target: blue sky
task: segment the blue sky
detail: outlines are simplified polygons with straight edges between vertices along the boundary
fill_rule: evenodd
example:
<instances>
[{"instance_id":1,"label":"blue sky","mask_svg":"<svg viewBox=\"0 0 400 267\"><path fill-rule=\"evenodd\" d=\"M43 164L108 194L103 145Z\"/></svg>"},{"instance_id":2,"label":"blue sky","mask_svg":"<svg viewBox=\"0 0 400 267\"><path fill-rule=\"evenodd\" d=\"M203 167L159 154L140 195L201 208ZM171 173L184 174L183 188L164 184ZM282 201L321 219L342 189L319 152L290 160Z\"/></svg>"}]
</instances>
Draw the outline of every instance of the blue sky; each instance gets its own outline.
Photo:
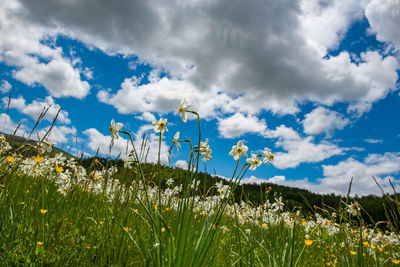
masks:
<instances>
[{"instance_id":1,"label":"blue sky","mask_svg":"<svg viewBox=\"0 0 400 267\"><path fill-rule=\"evenodd\" d=\"M256 1L130 1L89 1L43 0L39 1L11 0L0 4L0 58L1 130L10 133L21 123L18 134L27 136L44 106L51 106L48 115L37 128L39 136L43 136L58 108L62 110L51 136L57 146L73 153L82 149L88 155L95 155L97 148L105 156L125 156L127 137L117 139L110 155L108 149L110 138L109 128L111 119L124 124L124 129L133 133L136 144L140 144L143 133L147 136L150 149L148 161L155 161L157 157L158 138L151 126L153 119L168 118L168 130L162 142L162 161L167 164L167 152L176 131L197 141L197 123L193 115L185 124L176 111L182 98L189 99L202 118L202 140L208 137L213 159L206 164L207 172L230 178L236 162L227 153L241 139L253 154L268 146L276 156L274 161L246 174L245 182L266 181L309 189L313 192L346 194L350 177L354 178L353 193L358 195L381 194L371 177L377 178L385 190L390 191L389 178L400 191L400 123L399 106L400 34L396 27L400 24L400 3L395 0L354 1L350 0ZM181 151L172 150L171 165L181 165L188 160L188 149L184 144ZM9 93L12 100L7 114L7 106Z\"/></svg>"}]
</instances>

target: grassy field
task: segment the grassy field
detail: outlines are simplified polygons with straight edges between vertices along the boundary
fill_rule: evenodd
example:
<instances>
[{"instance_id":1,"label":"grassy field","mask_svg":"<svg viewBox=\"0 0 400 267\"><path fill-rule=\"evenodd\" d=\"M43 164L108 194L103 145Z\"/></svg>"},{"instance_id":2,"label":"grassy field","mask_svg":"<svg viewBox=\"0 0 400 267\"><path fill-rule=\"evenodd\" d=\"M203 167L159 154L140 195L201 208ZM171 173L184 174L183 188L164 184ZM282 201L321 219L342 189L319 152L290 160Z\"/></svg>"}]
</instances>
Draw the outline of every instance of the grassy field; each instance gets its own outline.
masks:
<instances>
[{"instance_id":1,"label":"grassy field","mask_svg":"<svg viewBox=\"0 0 400 267\"><path fill-rule=\"evenodd\" d=\"M184 183L180 185L174 178L165 181L167 187L160 187L144 174L143 166L135 149L125 158L126 168L106 167L96 160L86 169L79 165L75 158L66 158L61 154L51 155L49 144L43 141L36 144L26 144L18 150L11 148L4 137L0 137L0 262L6 266L24 265L129 266L354 266L392 266L400 264L400 238L395 232L382 232L377 225L366 225L361 217L359 204L349 199L337 211L329 211L324 217L317 213L308 217L303 216L299 210L287 211L279 195L272 200L256 206L244 201L238 204L231 200L237 186L247 171L273 160L273 154L267 149L260 155L253 155L244 160L248 148L239 141L230 154L237 163L230 184L216 183L214 193L199 194L198 161L211 159L211 150L206 141L192 146L190 140L173 139L175 147L186 142L191 144L191 153L188 176ZM113 122L110 128L113 138L118 138L118 134L131 135L122 129L122 125ZM161 120L153 123L154 129L160 136L160 145L166 121ZM35 152L33 156L24 156L27 149ZM268 190L266 194L275 193Z\"/></svg>"}]
</instances>

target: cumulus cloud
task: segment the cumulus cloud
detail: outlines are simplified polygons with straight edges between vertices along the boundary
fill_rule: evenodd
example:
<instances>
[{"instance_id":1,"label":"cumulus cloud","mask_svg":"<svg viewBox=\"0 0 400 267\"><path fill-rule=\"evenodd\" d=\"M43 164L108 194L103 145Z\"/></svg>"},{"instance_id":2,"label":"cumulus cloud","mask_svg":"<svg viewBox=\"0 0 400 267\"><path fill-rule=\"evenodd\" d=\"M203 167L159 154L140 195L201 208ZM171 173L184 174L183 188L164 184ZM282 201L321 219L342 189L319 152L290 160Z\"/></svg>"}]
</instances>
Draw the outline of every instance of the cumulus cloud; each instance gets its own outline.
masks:
<instances>
[{"instance_id":1,"label":"cumulus cloud","mask_svg":"<svg viewBox=\"0 0 400 267\"><path fill-rule=\"evenodd\" d=\"M5 113L0 113L0 126L1 132L3 132L9 134L13 134L16 129L17 129L18 125L18 123L15 123L9 115ZM18 136L23 136L26 134L26 130L25 126L21 123L20 127L18 129L15 134Z\"/></svg>"},{"instance_id":2,"label":"cumulus cloud","mask_svg":"<svg viewBox=\"0 0 400 267\"><path fill-rule=\"evenodd\" d=\"M277 138L276 146L281 147L288 152L275 152L275 159L271 162L274 166L280 169L293 168L297 167L300 163L313 163L320 162L333 156L344 154L343 149L332 143L326 141L322 141L319 143L314 143L314 139L312 136L302 137L294 130L292 128L282 125L273 130L266 131L269 138Z\"/></svg>"},{"instance_id":3,"label":"cumulus cloud","mask_svg":"<svg viewBox=\"0 0 400 267\"><path fill-rule=\"evenodd\" d=\"M18 1L13 0L0 3L0 23L2 26L0 29L0 61L15 68L12 74L14 78L30 86L43 85L51 95L55 97L62 97L69 96L82 98L88 94L90 87L86 81L82 81L80 76L81 70L73 67L73 60L64 57L61 48L56 46L54 41L49 37L57 35L57 30L41 26L37 23L25 20L20 12L24 13L24 9Z\"/></svg>"},{"instance_id":4,"label":"cumulus cloud","mask_svg":"<svg viewBox=\"0 0 400 267\"><path fill-rule=\"evenodd\" d=\"M5 93L9 92L12 87L10 83L8 81L4 80L2 80L0 86L0 91L1 93Z\"/></svg>"},{"instance_id":5,"label":"cumulus cloud","mask_svg":"<svg viewBox=\"0 0 400 267\"><path fill-rule=\"evenodd\" d=\"M11 98L10 104L10 108L15 108L20 112L31 117L32 119L37 120L40 114L47 108L47 112L43 119L45 120L52 121L61 107L57 104L56 104L54 100L51 96L47 96L44 100L33 100L30 104L26 104L26 102L23 96L20 96L16 98ZM61 123L70 124L71 120L68 117L68 112L64 110L61 110L57 117L57 121ZM9 97L3 97L2 100L5 107L8 105Z\"/></svg>"},{"instance_id":6,"label":"cumulus cloud","mask_svg":"<svg viewBox=\"0 0 400 267\"><path fill-rule=\"evenodd\" d=\"M392 56L381 57L377 51L365 53L358 63L352 61L347 51L337 56L325 57L327 49L336 47L352 23L363 17L367 2L354 0L310 1L281 1L247 2L226 0L214 2L206 1L190 1L184 4L180 1L127 2L122 0L100 2L95 0L70 2L45 0L38 3L25 0L19 0L14 6L14 12L5 12L5 16L46 29L53 34L60 33L99 48L109 53L137 54L142 62L147 62L157 69L167 71L172 84L178 81L187 82L199 92L211 95L208 116L218 109L219 102L211 100L234 95L236 103L248 104L246 108L254 114L264 109L284 113L296 112L298 103L308 99L329 105L337 101L347 101L352 103L352 110L362 113L368 110L368 106L382 98L389 92L396 89L398 61ZM177 103L177 90L171 90L171 96L166 96L158 89L156 98L152 92L154 86L144 86L130 85L125 81L118 93L109 95L103 91L98 96L101 101L114 105L120 112L127 113L135 112L135 108L126 102L141 103L146 112L158 112L157 107L164 111L167 104ZM135 101L133 92L139 92L139 100ZM23 75L27 82L33 82L29 75ZM230 112L242 112L243 105ZM78 81L78 77L69 71L71 77ZM118 100L124 100L122 105L118 106ZM52 54L57 52L48 48ZM245 103L244 99L253 101ZM157 100L167 100L161 103ZM108 95L111 99L106 101Z\"/></svg>"},{"instance_id":7,"label":"cumulus cloud","mask_svg":"<svg viewBox=\"0 0 400 267\"><path fill-rule=\"evenodd\" d=\"M371 26L371 32L376 34L378 40L389 43L393 45L398 49L400 49L400 34L398 29L398 25L400 25L400 3L396 0L372 0L367 5L365 13Z\"/></svg>"},{"instance_id":8,"label":"cumulus cloud","mask_svg":"<svg viewBox=\"0 0 400 267\"><path fill-rule=\"evenodd\" d=\"M180 167L178 168L186 169L188 168L188 164L187 161L183 160L179 160L175 162L175 167Z\"/></svg>"},{"instance_id":9,"label":"cumulus cloud","mask_svg":"<svg viewBox=\"0 0 400 267\"><path fill-rule=\"evenodd\" d=\"M61 144L66 143L70 141L70 138L74 137L77 135L77 131L75 127L59 126L54 126L51 131L47 136L47 139L52 142L54 142L57 144ZM40 138L44 138L43 137L48 131L50 127L46 127L46 128L39 130L39 134Z\"/></svg>"},{"instance_id":10,"label":"cumulus cloud","mask_svg":"<svg viewBox=\"0 0 400 267\"><path fill-rule=\"evenodd\" d=\"M246 116L241 113L237 113L229 117L219 120L218 125L218 130L221 136L225 138L236 138L248 133L252 133L264 135L267 127L265 120L260 120L254 116Z\"/></svg>"},{"instance_id":11,"label":"cumulus cloud","mask_svg":"<svg viewBox=\"0 0 400 267\"><path fill-rule=\"evenodd\" d=\"M97 129L91 128L83 132L88 138L87 146L94 152L98 150L101 154L105 155L118 156L124 157L132 150L132 146L127 138L122 137L121 135L118 139L114 139L114 143L110 152L109 147L110 149L111 136L107 136L102 134ZM145 125L140 127L138 131L133 136L135 148L137 149L139 154L142 155L141 160L148 162L156 163L158 160L159 136L152 132L152 125ZM162 164L168 164L168 146L163 140L161 144L160 160ZM143 136L146 136L147 140L143 152L139 151L141 147L142 140Z\"/></svg>"},{"instance_id":12,"label":"cumulus cloud","mask_svg":"<svg viewBox=\"0 0 400 267\"><path fill-rule=\"evenodd\" d=\"M323 107L317 107L311 112L305 115L305 119L302 122L304 130L304 133L311 135L316 135L321 133L325 133L330 136L333 130L337 129L342 130L349 122L349 120L345 118L339 113L335 111L330 110Z\"/></svg>"}]
</instances>

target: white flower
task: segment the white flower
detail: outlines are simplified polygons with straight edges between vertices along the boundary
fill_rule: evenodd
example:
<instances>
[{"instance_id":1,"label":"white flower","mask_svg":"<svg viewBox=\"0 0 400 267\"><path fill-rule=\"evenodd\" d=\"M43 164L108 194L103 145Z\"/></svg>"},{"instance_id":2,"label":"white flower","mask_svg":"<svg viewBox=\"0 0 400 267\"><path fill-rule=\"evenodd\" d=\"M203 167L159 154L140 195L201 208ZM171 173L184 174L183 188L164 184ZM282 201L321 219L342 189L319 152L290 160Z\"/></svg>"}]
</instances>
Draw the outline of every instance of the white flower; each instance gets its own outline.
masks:
<instances>
[{"instance_id":1,"label":"white flower","mask_svg":"<svg viewBox=\"0 0 400 267\"><path fill-rule=\"evenodd\" d=\"M274 159L274 154L271 153L271 150L266 147L265 149L264 147L263 156L263 163L266 163Z\"/></svg>"},{"instance_id":2,"label":"white flower","mask_svg":"<svg viewBox=\"0 0 400 267\"><path fill-rule=\"evenodd\" d=\"M238 141L237 145L233 146L231 152L228 154L233 157L234 157L234 160L238 161L241 156L247 157L247 155L248 147L244 145L242 140L241 140L239 141Z\"/></svg>"},{"instance_id":3,"label":"white flower","mask_svg":"<svg viewBox=\"0 0 400 267\"><path fill-rule=\"evenodd\" d=\"M188 109L191 105L190 101L186 102L186 99L182 99L184 100L181 100L181 105L178 109L178 111L181 115L181 117L182 121L186 123L187 121L187 115L186 113Z\"/></svg>"},{"instance_id":4,"label":"white flower","mask_svg":"<svg viewBox=\"0 0 400 267\"><path fill-rule=\"evenodd\" d=\"M212 152L208 143L208 137L205 142L200 142L200 146L199 151L200 155L204 156L203 157L203 162L206 162L207 160L211 160L212 158L211 154Z\"/></svg>"},{"instance_id":5,"label":"white flower","mask_svg":"<svg viewBox=\"0 0 400 267\"><path fill-rule=\"evenodd\" d=\"M180 135L180 132L179 131L175 133L173 141L172 141L173 143L176 147L178 151L180 151L178 150L182 147L181 146L178 140Z\"/></svg>"},{"instance_id":6,"label":"white flower","mask_svg":"<svg viewBox=\"0 0 400 267\"><path fill-rule=\"evenodd\" d=\"M168 186L172 186L174 182L175 181L171 178L169 178L166 182L166 183Z\"/></svg>"},{"instance_id":7,"label":"white flower","mask_svg":"<svg viewBox=\"0 0 400 267\"><path fill-rule=\"evenodd\" d=\"M112 134L111 138L114 139L118 139L119 137L119 131L122 129L123 125L122 123L115 123L114 119L112 119L110 128L109 129Z\"/></svg>"},{"instance_id":8,"label":"white flower","mask_svg":"<svg viewBox=\"0 0 400 267\"><path fill-rule=\"evenodd\" d=\"M134 157L131 155L129 155L125 158L124 163L124 168L131 168L131 166L134 162Z\"/></svg>"},{"instance_id":9,"label":"white flower","mask_svg":"<svg viewBox=\"0 0 400 267\"><path fill-rule=\"evenodd\" d=\"M259 160L257 155L255 154L251 154L251 158L246 159L247 163L251 164L250 168L249 168L250 170L254 170L259 166L261 165L261 161Z\"/></svg>"},{"instance_id":10,"label":"white flower","mask_svg":"<svg viewBox=\"0 0 400 267\"><path fill-rule=\"evenodd\" d=\"M168 131L167 126L166 128L167 120L168 119L163 119L161 117L159 121L156 121L158 120L153 121L152 126L153 124L153 128L155 132L156 133L161 133L161 135L164 131Z\"/></svg>"}]
</instances>

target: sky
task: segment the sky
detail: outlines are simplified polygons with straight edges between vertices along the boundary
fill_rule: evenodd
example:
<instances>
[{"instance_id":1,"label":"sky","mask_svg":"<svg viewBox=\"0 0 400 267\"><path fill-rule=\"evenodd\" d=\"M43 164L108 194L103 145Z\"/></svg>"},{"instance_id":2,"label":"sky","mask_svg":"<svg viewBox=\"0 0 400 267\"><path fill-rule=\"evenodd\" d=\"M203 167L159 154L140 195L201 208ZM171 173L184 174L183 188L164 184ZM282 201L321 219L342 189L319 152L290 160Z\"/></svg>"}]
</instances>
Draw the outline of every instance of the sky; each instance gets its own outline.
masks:
<instances>
[{"instance_id":1,"label":"sky","mask_svg":"<svg viewBox=\"0 0 400 267\"><path fill-rule=\"evenodd\" d=\"M51 106L33 136L44 136L58 110L62 108L50 136L57 146L73 154L95 155L97 150L104 157L125 157L129 137L121 134L109 151L111 136L109 129L112 119L123 124L123 129L132 133L135 146L140 147L143 136L147 137L148 162L157 162L159 135L153 132L152 121L167 117L167 129L161 143L161 161L166 165L186 167L189 156L189 146L184 142L180 151L174 147L168 161L168 151L177 130L183 139L187 137L196 143L198 138L197 117L190 113L187 123L183 123L177 111L182 99L188 99L201 118L201 141L207 138L212 150L212 160L199 164L202 171L228 178L232 176L236 163L228 154L240 139L249 149L248 157L269 147L276 158L269 164L247 172L243 181L253 183L269 182L302 188L319 193L346 195L352 177L352 195L382 194L372 177L376 178L386 192L393 192L389 180L400 192L400 51L400 0L394 0L253 0L249 1L231 0L112 1L100 0L73 1L65 0L8 0L0 2L0 130L12 134L19 123L17 135L28 136L43 108Z\"/></svg>"}]
</instances>

